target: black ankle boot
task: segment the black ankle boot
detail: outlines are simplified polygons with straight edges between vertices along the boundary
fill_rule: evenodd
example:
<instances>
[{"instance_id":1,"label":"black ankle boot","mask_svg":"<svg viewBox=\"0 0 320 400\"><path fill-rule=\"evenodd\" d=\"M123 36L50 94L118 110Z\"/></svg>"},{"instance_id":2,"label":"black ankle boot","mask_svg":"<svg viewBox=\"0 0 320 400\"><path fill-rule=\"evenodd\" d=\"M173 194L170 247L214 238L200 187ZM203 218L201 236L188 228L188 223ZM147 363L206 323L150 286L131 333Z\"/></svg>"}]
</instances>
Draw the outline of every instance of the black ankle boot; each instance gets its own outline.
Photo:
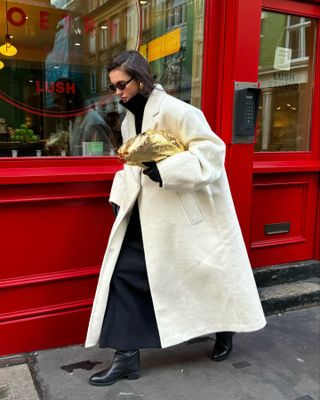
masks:
<instances>
[{"instance_id":1,"label":"black ankle boot","mask_svg":"<svg viewBox=\"0 0 320 400\"><path fill-rule=\"evenodd\" d=\"M106 386L111 385L123 378L127 378L129 380L138 379L140 375L140 366L139 349L134 351L116 351L113 360L112 365L107 369L95 374L89 379L89 384L97 386Z\"/></svg>"},{"instance_id":2,"label":"black ankle boot","mask_svg":"<svg viewBox=\"0 0 320 400\"><path fill-rule=\"evenodd\" d=\"M213 351L212 356L213 361L222 361L224 360L231 355L232 351L232 340L234 333L235 332L219 332L217 333L216 334L216 340Z\"/></svg>"}]
</instances>

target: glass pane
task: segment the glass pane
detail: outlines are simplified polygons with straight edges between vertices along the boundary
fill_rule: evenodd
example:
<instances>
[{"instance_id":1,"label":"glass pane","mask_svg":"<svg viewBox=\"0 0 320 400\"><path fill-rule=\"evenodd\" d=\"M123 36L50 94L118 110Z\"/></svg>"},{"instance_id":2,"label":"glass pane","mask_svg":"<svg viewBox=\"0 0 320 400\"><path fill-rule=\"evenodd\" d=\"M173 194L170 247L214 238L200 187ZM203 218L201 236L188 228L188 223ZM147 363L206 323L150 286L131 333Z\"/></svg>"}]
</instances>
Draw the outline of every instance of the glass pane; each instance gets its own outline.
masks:
<instances>
[{"instance_id":1,"label":"glass pane","mask_svg":"<svg viewBox=\"0 0 320 400\"><path fill-rule=\"evenodd\" d=\"M289 16L289 24L291 25L295 25L300 23L301 21L301 17L297 16Z\"/></svg>"},{"instance_id":2,"label":"glass pane","mask_svg":"<svg viewBox=\"0 0 320 400\"><path fill-rule=\"evenodd\" d=\"M171 94L198 107L201 103L201 84L204 0L164 0L160 1L142 0L119 0L115 2L104 0L73 1L65 0L50 0L43 2L30 0L18 3L8 3L8 14L0 13L0 26L7 27L11 37L11 45L18 49L14 56L0 56L4 66L0 63L0 157L51 156L97 156L114 155L121 142L120 124L125 112L108 88L109 81L106 66L112 57L126 49L137 49L147 58L156 79ZM0 8L5 11L5 0L0 0ZM0 45L4 44L4 36L1 32Z\"/></svg>"},{"instance_id":3,"label":"glass pane","mask_svg":"<svg viewBox=\"0 0 320 400\"><path fill-rule=\"evenodd\" d=\"M294 59L299 57L301 45L300 42L301 38L301 34L300 29L293 29L290 31L289 40L289 44L288 48L292 50L291 57Z\"/></svg>"},{"instance_id":4,"label":"glass pane","mask_svg":"<svg viewBox=\"0 0 320 400\"><path fill-rule=\"evenodd\" d=\"M316 20L263 11L260 46L259 81L262 90L259 107L257 130L257 142L255 146L255 151L283 152L294 151L310 151L310 125L312 105L312 89L314 69L315 31Z\"/></svg>"},{"instance_id":5,"label":"glass pane","mask_svg":"<svg viewBox=\"0 0 320 400\"><path fill-rule=\"evenodd\" d=\"M145 4L141 6L145 20L142 19L142 30L140 47L140 51L149 60L152 72L156 79L170 94L179 98L198 107L201 107L201 78L203 47L204 7L204 0L170 0L153 2L145 0L140 2ZM144 27L144 20L150 25Z\"/></svg>"}]
</instances>

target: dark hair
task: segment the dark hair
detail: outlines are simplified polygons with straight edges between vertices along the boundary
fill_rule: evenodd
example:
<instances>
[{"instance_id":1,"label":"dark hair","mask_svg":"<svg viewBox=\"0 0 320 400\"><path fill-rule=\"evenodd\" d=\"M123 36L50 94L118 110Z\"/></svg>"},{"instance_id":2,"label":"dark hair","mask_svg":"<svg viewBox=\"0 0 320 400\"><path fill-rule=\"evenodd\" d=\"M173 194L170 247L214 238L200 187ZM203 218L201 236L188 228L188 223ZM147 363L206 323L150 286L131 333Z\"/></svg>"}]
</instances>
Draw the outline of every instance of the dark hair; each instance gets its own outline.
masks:
<instances>
[{"instance_id":1,"label":"dark hair","mask_svg":"<svg viewBox=\"0 0 320 400\"><path fill-rule=\"evenodd\" d=\"M147 61L139 52L134 50L124 51L114 58L110 62L107 67L108 73L117 68L122 70L135 79L143 84L142 94L148 97L154 88L154 84L155 84L153 76L152 77L149 64Z\"/></svg>"}]
</instances>

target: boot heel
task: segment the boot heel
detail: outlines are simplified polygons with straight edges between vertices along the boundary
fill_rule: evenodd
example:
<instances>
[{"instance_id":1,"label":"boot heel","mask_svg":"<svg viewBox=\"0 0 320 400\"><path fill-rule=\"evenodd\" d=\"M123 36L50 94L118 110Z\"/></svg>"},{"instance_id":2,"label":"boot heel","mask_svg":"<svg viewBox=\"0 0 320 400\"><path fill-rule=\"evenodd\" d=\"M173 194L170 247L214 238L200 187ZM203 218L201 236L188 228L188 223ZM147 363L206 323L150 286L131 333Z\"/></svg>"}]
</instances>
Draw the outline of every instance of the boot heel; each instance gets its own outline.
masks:
<instances>
[{"instance_id":1,"label":"boot heel","mask_svg":"<svg viewBox=\"0 0 320 400\"><path fill-rule=\"evenodd\" d=\"M129 374L128 375L128 380L134 380L139 378L140 376L140 374L138 370L137 372L133 372Z\"/></svg>"}]
</instances>

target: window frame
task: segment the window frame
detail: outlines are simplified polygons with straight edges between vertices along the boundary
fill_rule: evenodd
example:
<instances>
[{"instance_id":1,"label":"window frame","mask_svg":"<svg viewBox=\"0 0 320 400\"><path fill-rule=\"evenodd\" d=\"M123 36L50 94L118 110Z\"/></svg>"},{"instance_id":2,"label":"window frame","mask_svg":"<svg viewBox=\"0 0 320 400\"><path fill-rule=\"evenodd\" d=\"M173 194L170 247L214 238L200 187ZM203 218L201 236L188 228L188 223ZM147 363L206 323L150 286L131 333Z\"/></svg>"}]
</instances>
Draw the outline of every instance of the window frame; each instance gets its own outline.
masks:
<instances>
[{"instance_id":1,"label":"window frame","mask_svg":"<svg viewBox=\"0 0 320 400\"><path fill-rule=\"evenodd\" d=\"M315 49L314 69L312 101L310 120L310 150L306 151L271 152L267 151L261 152L254 152L254 161L295 161L304 160L308 161L320 159L320 138L318 133L320 129L320 76L314 71L318 71L320 67L320 7L306 4L302 4L296 1L282 0L263 0L261 12L266 11L294 15L301 17L308 17L317 20L316 26Z\"/></svg>"}]
</instances>

